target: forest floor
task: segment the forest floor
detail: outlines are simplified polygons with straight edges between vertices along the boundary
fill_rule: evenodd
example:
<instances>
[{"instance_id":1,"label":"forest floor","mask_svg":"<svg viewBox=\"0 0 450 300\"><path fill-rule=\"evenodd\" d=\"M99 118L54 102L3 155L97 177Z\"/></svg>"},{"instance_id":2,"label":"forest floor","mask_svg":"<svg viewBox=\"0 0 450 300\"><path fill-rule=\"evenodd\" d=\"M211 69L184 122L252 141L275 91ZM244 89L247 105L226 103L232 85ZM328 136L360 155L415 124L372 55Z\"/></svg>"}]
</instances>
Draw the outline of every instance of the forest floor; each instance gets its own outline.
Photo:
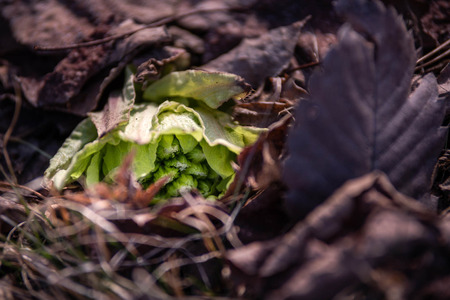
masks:
<instances>
[{"instance_id":1,"label":"forest floor","mask_svg":"<svg viewBox=\"0 0 450 300\"><path fill-rule=\"evenodd\" d=\"M0 2L0 299L338 299L450 299L450 160L447 129L450 117L447 107L450 96L450 3L445 0L372 1L368 0L308 1L299 0L167 1L73 0L22 0ZM255 143L244 148L232 164L235 178L218 200L205 199L196 189L154 204L153 198L166 183L156 180L143 189L132 176L132 155L124 158L112 184L100 183L87 187L82 180L66 185L62 191L55 188L46 171L52 158L77 125L94 111L104 117L98 139L118 128L123 116L114 114L114 94L123 89L129 67L137 72L130 77L138 99L147 86L174 71L193 70L238 75L246 89L245 99L229 101L219 109L230 113L238 124L264 129Z\"/></svg>"}]
</instances>

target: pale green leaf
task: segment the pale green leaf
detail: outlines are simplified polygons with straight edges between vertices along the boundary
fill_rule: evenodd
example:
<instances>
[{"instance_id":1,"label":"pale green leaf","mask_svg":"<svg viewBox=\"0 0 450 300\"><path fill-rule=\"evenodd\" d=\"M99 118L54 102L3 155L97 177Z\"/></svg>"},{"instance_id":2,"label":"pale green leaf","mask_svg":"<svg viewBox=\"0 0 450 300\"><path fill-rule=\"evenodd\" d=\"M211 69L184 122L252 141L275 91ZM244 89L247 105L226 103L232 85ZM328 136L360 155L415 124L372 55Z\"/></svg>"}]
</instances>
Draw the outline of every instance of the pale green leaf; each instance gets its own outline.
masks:
<instances>
[{"instance_id":1,"label":"pale green leaf","mask_svg":"<svg viewBox=\"0 0 450 300\"><path fill-rule=\"evenodd\" d=\"M159 144L155 143L149 143L151 144L139 145L134 145L135 153L133 164L133 170L135 174L138 179L146 177L149 173L155 169L156 154L156 150Z\"/></svg>"},{"instance_id":2,"label":"pale green leaf","mask_svg":"<svg viewBox=\"0 0 450 300\"><path fill-rule=\"evenodd\" d=\"M203 102L211 108L218 108L221 104L230 99L241 99L245 97L250 89L249 85L245 83L241 77L228 73L208 72L197 70L187 70L189 71L172 72L148 87L143 94L144 100L154 101L160 103L170 98L192 98Z\"/></svg>"},{"instance_id":3,"label":"pale green leaf","mask_svg":"<svg viewBox=\"0 0 450 300\"><path fill-rule=\"evenodd\" d=\"M90 186L94 184L99 182L101 179L101 173L102 153L103 152L99 151L95 154L94 154L90 161L89 165L86 170L86 182L87 186Z\"/></svg>"},{"instance_id":4,"label":"pale green leaf","mask_svg":"<svg viewBox=\"0 0 450 300\"><path fill-rule=\"evenodd\" d=\"M204 128L204 136L210 146L218 145L222 145L226 147L231 151L237 154L246 146L256 141L260 133L264 131L265 129L253 127L246 127L238 125L232 121L231 116L223 112L203 107L197 107L195 111L198 115L202 123L202 127Z\"/></svg>"},{"instance_id":5,"label":"pale green leaf","mask_svg":"<svg viewBox=\"0 0 450 300\"><path fill-rule=\"evenodd\" d=\"M111 144L107 144L104 150L105 152L103 158L103 173L107 176L111 178L117 168L118 168L125 157L130 152L132 144L128 142L122 141L116 145Z\"/></svg>"},{"instance_id":6,"label":"pale green leaf","mask_svg":"<svg viewBox=\"0 0 450 300\"><path fill-rule=\"evenodd\" d=\"M66 171L69 167L75 155L88 143L96 139L97 137L97 131L94 125L90 119L85 119L77 126L55 155L50 161L49 166L45 172L45 180L47 185L50 186L51 182L56 178L61 178L57 187L54 182L55 188L60 189L63 187L68 176Z\"/></svg>"},{"instance_id":7,"label":"pale green leaf","mask_svg":"<svg viewBox=\"0 0 450 300\"><path fill-rule=\"evenodd\" d=\"M152 130L151 135L154 137L160 134L188 134L198 141L205 139L210 146L222 145L237 154L247 145L255 141L260 133L266 129L240 126L233 122L229 114L206 107L198 107L192 108L174 101L164 101L159 107L153 119Z\"/></svg>"},{"instance_id":8,"label":"pale green leaf","mask_svg":"<svg viewBox=\"0 0 450 300\"><path fill-rule=\"evenodd\" d=\"M135 105L131 112L129 122L122 131L121 129L118 133L120 138L127 141L134 142L138 144L146 144L150 142L153 138L150 133L152 126L152 121L154 116L158 110L158 104L150 103Z\"/></svg>"},{"instance_id":9,"label":"pale green leaf","mask_svg":"<svg viewBox=\"0 0 450 300\"><path fill-rule=\"evenodd\" d=\"M197 146L185 155L189 158L190 162L191 161L195 163L199 163L205 160L205 156L203 152L201 147L199 145Z\"/></svg>"},{"instance_id":10,"label":"pale green leaf","mask_svg":"<svg viewBox=\"0 0 450 300\"><path fill-rule=\"evenodd\" d=\"M179 142L181 147L182 147L183 153L187 153L192 151L198 144L198 141L192 136L188 134L177 134L176 136Z\"/></svg>"},{"instance_id":11,"label":"pale green leaf","mask_svg":"<svg viewBox=\"0 0 450 300\"><path fill-rule=\"evenodd\" d=\"M174 136L174 135L169 134L171 135L163 135L161 136L157 150L157 156L160 160L162 159L164 160L172 158L177 154L181 152L180 146L178 141Z\"/></svg>"},{"instance_id":12,"label":"pale green leaf","mask_svg":"<svg viewBox=\"0 0 450 300\"><path fill-rule=\"evenodd\" d=\"M210 167L218 174L223 178L225 178L233 175L234 171L231 166L230 162L234 159L234 154L228 150L225 146L221 145L211 146L205 141L201 141L200 144L205 155L207 161Z\"/></svg>"}]
</instances>

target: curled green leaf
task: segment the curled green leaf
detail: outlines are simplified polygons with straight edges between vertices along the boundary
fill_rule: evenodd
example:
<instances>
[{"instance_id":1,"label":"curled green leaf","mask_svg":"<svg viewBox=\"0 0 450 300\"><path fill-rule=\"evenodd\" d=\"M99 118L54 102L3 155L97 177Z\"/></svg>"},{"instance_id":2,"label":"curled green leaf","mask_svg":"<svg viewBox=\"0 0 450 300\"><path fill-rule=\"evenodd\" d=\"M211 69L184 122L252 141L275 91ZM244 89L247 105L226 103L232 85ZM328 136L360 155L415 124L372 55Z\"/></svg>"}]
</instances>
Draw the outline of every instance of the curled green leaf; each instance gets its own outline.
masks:
<instances>
[{"instance_id":1,"label":"curled green leaf","mask_svg":"<svg viewBox=\"0 0 450 300\"><path fill-rule=\"evenodd\" d=\"M144 99L151 101L162 102L167 99L179 97L185 99L190 98L202 101L210 108L217 108L223 103L231 98L237 99L241 99L245 97L251 88L241 77L232 74L215 72L217 73L194 70L186 70L188 71L173 72L152 84L144 91Z\"/></svg>"}]
</instances>

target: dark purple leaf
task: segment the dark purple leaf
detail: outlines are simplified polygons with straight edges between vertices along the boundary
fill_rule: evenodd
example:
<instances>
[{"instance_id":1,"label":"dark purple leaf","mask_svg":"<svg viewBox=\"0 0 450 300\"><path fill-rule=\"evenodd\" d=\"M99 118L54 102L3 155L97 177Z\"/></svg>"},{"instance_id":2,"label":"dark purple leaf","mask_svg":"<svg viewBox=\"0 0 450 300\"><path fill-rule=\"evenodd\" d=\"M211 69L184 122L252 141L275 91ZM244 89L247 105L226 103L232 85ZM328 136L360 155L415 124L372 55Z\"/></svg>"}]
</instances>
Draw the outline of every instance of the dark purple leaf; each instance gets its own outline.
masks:
<instances>
[{"instance_id":1,"label":"dark purple leaf","mask_svg":"<svg viewBox=\"0 0 450 300\"><path fill-rule=\"evenodd\" d=\"M311 80L311 101L302 101L297 108L295 116L296 123L288 139L288 147L290 155L285 164L284 178L291 191L287 198L288 210L295 219L301 218L325 199L348 179L354 178L375 170L383 170L400 191L411 197L422 198L427 192L430 182L431 169L443 144L443 131L438 130L443 118L443 102L438 100L436 79L430 74L421 79L420 85L408 96L415 60L415 54L412 37L407 31L402 21L393 10L384 8L378 1L338 1L338 9L346 14L354 28L344 25L339 32L339 43L323 61L323 72L316 74Z\"/></svg>"},{"instance_id":2,"label":"dark purple leaf","mask_svg":"<svg viewBox=\"0 0 450 300\"><path fill-rule=\"evenodd\" d=\"M293 55L294 49L304 22L298 22L289 26L276 28L257 38L248 38L243 40L238 46L227 53L202 66L201 69L212 71L221 71L236 74L242 77L255 88L259 87L263 83L266 78L278 75L284 69L288 66L289 62Z\"/></svg>"}]
</instances>

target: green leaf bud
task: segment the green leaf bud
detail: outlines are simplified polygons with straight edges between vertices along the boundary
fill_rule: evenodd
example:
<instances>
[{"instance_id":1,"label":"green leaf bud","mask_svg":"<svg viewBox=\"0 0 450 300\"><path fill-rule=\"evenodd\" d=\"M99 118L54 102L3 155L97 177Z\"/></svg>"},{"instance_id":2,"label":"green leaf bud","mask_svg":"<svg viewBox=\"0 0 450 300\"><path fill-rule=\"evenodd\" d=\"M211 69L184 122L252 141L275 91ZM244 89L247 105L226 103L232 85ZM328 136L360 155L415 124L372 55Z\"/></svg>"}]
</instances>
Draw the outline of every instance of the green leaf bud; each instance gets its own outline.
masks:
<instances>
[{"instance_id":1,"label":"green leaf bud","mask_svg":"<svg viewBox=\"0 0 450 300\"><path fill-rule=\"evenodd\" d=\"M207 176L209 167L206 163L205 165L198 163L193 163L192 161L188 167L185 172L187 174L193 175L193 176L202 178Z\"/></svg>"},{"instance_id":2,"label":"green leaf bud","mask_svg":"<svg viewBox=\"0 0 450 300\"><path fill-rule=\"evenodd\" d=\"M177 168L161 165L153 175L154 180L156 181L160 179L165 176L169 176L169 182L170 182L175 178L176 178L179 173L179 171Z\"/></svg>"},{"instance_id":3,"label":"green leaf bud","mask_svg":"<svg viewBox=\"0 0 450 300\"><path fill-rule=\"evenodd\" d=\"M172 197L177 196L179 195L180 190L190 190L197 187L197 181L193 176L185 174L181 174L179 177L169 184L166 187L167 194Z\"/></svg>"},{"instance_id":4,"label":"green leaf bud","mask_svg":"<svg viewBox=\"0 0 450 300\"><path fill-rule=\"evenodd\" d=\"M201 194L205 196L206 197L210 195L212 191L213 183L207 180L198 180L198 183L197 188Z\"/></svg>"},{"instance_id":5,"label":"green leaf bud","mask_svg":"<svg viewBox=\"0 0 450 300\"><path fill-rule=\"evenodd\" d=\"M209 168L208 167L208 171L207 178L213 180L214 180L220 177L213 169Z\"/></svg>"},{"instance_id":6,"label":"green leaf bud","mask_svg":"<svg viewBox=\"0 0 450 300\"><path fill-rule=\"evenodd\" d=\"M201 147L199 145L197 146L189 152L186 155L189 160L195 163L199 163L205 160L205 155Z\"/></svg>"},{"instance_id":7,"label":"green leaf bud","mask_svg":"<svg viewBox=\"0 0 450 300\"><path fill-rule=\"evenodd\" d=\"M180 154L178 155L177 155L173 158L165 161L164 164L167 166L176 168L181 171L183 171L188 168L189 168L191 164L188 160L185 155L181 154Z\"/></svg>"},{"instance_id":8,"label":"green leaf bud","mask_svg":"<svg viewBox=\"0 0 450 300\"><path fill-rule=\"evenodd\" d=\"M185 154L192 151L198 144L198 141L192 136L188 134L177 134L176 137L178 140L182 148L183 153L185 153Z\"/></svg>"},{"instance_id":9,"label":"green leaf bud","mask_svg":"<svg viewBox=\"0 0 450 300\"><path fill-rule=\"evenodd\" d=\"M160 160L164 159L168 159L174 157L180 150L180 146L178 141L173 135L169 134L165 135L162 135L162 136L157 149L157 156Z\"/></svg>"}]
</instances>

